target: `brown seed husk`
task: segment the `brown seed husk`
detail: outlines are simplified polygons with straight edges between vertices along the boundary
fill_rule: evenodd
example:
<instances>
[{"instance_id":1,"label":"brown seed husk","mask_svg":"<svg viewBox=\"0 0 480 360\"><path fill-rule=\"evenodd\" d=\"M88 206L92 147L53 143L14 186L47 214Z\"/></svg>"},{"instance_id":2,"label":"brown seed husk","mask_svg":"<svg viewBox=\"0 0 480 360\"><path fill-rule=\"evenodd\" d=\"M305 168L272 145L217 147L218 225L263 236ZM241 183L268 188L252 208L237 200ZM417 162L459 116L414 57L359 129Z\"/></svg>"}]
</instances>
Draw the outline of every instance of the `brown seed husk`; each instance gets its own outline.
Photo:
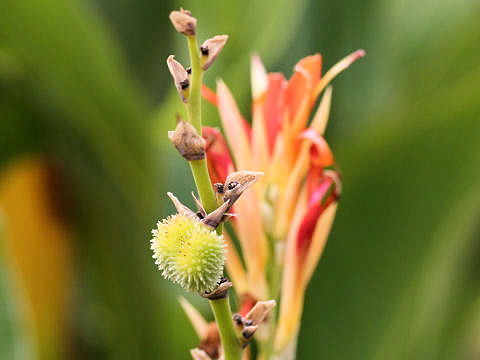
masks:
<instances>
[{"instance_id":1,"label":"brown seed husk","mask_svg":"<svg viewBox=\"0 0 480 360\"><path fill-rule=\"evenodd\" d=\"M200 136L192 125L181 119L179 119L177 126L175 131L169 131L168 136L181 155L188 161L196 160L200 160L205 158L205 147L206 143L204 139Z\"/></svg>"},{"instance_id":2,"label":"brown seed husk","mask_svg":"<svg viewBox=\"0 0 480 360\"><path fill-rule=\"evenodd\" d=\"M195 349L191 349L190 352L194 360L212 360L212 358L203 350L196 348Z\"/></svg>"},{"instance_id":3,"label":"brown seed husk","mask_svg":"<svg viewBox=\"0 0 480 360\"><path fill-rule=\"evenodd\" d=\"M202 350L209 356L213 359L217 359L219 357L221 342L219 331L217 324L214 322L209 324L207 331L204 337L198 345L198 349Z\"/></svg>"},{"instance_id":4,"label":"brown seed husk","mask_svg":"<svg viewBox=\"0 0 480 360\"><path fill-rule=\"evenodd\" d=\"M195 35L196 31L197 19L191 16L191 12L182 8L180 11L172 11L169 16L171 21L177 32L181 33L188 36L192 36Z\"/></svg>"}]
</instances>

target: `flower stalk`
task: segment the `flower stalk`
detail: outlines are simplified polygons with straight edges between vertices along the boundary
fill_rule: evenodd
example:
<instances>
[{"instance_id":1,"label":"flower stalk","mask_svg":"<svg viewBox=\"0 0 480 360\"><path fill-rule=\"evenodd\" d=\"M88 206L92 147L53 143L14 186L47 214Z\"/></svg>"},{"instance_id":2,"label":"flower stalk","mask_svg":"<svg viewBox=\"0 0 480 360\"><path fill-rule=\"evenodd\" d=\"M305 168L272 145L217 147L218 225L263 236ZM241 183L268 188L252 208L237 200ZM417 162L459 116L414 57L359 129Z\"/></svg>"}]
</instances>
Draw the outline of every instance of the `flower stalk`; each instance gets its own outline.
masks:
<instances>
[{"instance_id":1,"label":"flower stalk","mask_svg":"<svg viewBox=\"0 0 480 360\"><path fill-rule=\"evenodd\" d=\"M170 17L175 28L186 36L190 57L191 65L189 73L189 89L188 98L185 103L189 122L195 129L197 133L200 137L202 133L202 94L201 92L204 72L208 67L221 49L222 45L208 65L202 67L201 60L196 35L196 19L192 17L190 12L182 10L179 12L172 12ZM226 288L223 296L216 297L211 294L207 295L217 323L220 335L225 360L241 360L243 351L233 325L232 315L228 295L228 288ZM190 167L201 202L204 208L204 213L212 213L219 205L211 183L206 158L189 160ZM222 235L222 227L221 222L216 226L217 234ZM235 200L225 202L229 209ZM225 215L220 214L222 219ZM223 44L227 41L225 37Z\"/></svg>"},{"instance_id":2,"label":"flower stalk","mask_svg":"<svg viewBox=\"0 0 480 360\"><path fill-rule=\"evenodd\" d=\"M218 326L221 338L224 355L224 360L241 360L243 352L236 334L232 319L232 314L228 295L226 297L214 300L209 300L210 305L214 314L214 316Z\"/></svg>"},{"instance_id":3,"label":"flower stalk","mask_svg":"<svg viewBox=\"0 0 480 360\"><path fill-rule=\"evenodd\" d=\"M202 134L202 105L201 90L203 78L203 71L200 64L200 56L198 50L197 40L195 35L190 35L187 39L191 63L190 92L186 105L189 122L194 126L198 134ZM206 159L189 161L192 174L201 200L204 205L207 212L213 211L217 206L215 194L211 185L207 165ZM220 226L218 233L222 232Z\"/></svg>"},{"instance_id":4,"label":"flower stalk","mask_svg":"<svg viewBox=\"0 0 480 360\"><path fill-rule=\"evenodd\" d=\"M219 79L215 93L202 84L204 72L212 65L228 39L228 35L218 35L204 41L199 49L196 36L197 21L188 10L171 12L170 18L176 30L186 36L191 66L186 70L171 54L167 63L180 97L186 107L187 121L178 119L177 128L169 133L170 140L190 166L200 200L193 195L198 211L194 212L169 193L178 213L158 223L152 242L152 250L163 276L209 300L216 322L208 323L183 300L182 304L201 341L191 353L194 360L226 359L233 360L250 359L250 353L243 351L254 338L258 345L257 359L294 359L306 289L325 247L334 219L342 188L341 175L324 134L329 117L332 89L329 84L336 76L365 54L364 50L357 50L343 59L322 75L322 56L318 54L308 56L298 62L289 81L280 73L267 73L258 55L252 57L252 78L253 111L251 124L242 116L227 85ZM202 96L218 108L226 140L219 129L202 126ZM240 306L238 312L232 316L228 295L229 281L223 278L223 265L234 283ZM231 210L235 212L236 217L224 235L221 225L232 217ZM313 118L309 118L319 96L323 91L323 96ZM261 178L256 189L241 194ZM279 309L274 309L278 301Z\"/></svg>"}]
</instances>

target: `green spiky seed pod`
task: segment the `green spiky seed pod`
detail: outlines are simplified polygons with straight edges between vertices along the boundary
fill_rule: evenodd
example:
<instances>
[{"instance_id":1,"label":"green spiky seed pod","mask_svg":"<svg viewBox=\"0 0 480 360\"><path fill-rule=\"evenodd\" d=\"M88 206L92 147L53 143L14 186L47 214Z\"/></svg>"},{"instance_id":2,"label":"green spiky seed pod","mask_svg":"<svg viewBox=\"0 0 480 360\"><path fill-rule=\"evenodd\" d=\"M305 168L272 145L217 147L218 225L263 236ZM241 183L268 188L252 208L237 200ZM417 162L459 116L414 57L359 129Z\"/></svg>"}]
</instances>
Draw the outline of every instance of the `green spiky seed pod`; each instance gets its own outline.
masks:
<instances>
[{"instance_id":1,"label":"green spiky seed pod","mask_svg":"<svg viewBox=\"0 0 480 360\"><path fill-rule=\"evenodd\" d=\"M214 290L223 273L225 258L225 246L223 237L203 224L199 219L184 215L176 214L157 223L157 229L152 230L153 237L151 241L151 248L154 253L155 262L165 278L181 285L185 290L202 293Z\"/></svg>"}]
</instances>

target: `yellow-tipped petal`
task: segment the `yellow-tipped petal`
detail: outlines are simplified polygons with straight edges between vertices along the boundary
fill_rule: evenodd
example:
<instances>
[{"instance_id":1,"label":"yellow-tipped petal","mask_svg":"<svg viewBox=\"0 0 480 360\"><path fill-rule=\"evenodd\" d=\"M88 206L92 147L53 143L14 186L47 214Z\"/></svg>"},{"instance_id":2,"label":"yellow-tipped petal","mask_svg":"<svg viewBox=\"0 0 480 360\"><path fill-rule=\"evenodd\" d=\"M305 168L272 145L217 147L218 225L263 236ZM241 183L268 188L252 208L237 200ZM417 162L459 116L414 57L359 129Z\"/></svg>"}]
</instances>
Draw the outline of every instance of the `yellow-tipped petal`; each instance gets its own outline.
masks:
<instances>
[{"instance_id":1,"label":"yellow-tipped petal","mask_svg":"<svg viewBox=\"0 0 480 360\"><path fill-rule=\"evenodd\" d=\"M310 144L305 140L302 145L293 169L289 173L288 178L277 207L276 215L275 232L276 237L283 238L284 235L290 227L290 223L294 208L298 200L298 196L304 176L308 170L309 164L309 150Z\"/></svg>"},{"instance_id":2,"label":"yellow-tipped petal","mask_svg":"<svg viewBox=\"0 0 480 360\"><path fill-rule=\"evenodd\" d=\"M228 274L234 284L235 290L240 296L248 292L248 285L247 276L244 267L240 258L230 238L226 232L224 232L224 239L227 245L226 250L227 250L226 257L226 266Z\"/></svg>"},{"instance_id":3,"label":"yellow-tipped petal","mask_svg":"<svg viewBox=\"0 0 480 360\"><path fill-rule=\"evenodd\" d=\"M239 170L252 170L252 160L251 149L248 135L246 129L248 125L240 113L233 97L225 83L221 79L217 83L217 103L222 123L232 150L236 165Z\"/></svg>"},{"instance_id":4,"label":"yellow-tipped petal","mask_svg":"<svg viewBox=\"0 0 480 360\"><path fill-rule=\"evenodd\" d=\"M354 62L358 59L365 56L365 51L360 49L350 54L341 60L328 70L322 78L314 90L312 98L316 99L323 89L340 73L347 68Z\"/></svg>"},{"instance_id":5,"label":"yellow-tipped petal","mask_svg":"<svg viewBox=\"0 0 480 360\"><path fill-rule=\"evenodd\" d=\"M203 339L207 334L209 326L207 321L203 317L193 305L187 300L183 297L181 295L178 299L185 313L189 319L199 339Z\"/></svg>"},{"instance_id":6,"label":"yellow-tipped petal","mask_svg":"<svg viewBox=\"0 0 480 360\"><path fill-rule=\"evenodd\" d=\"M331 104L332 91L332 87L328 86L324 93L324 94L316 112L314 116L310 127L317 131L320 135L324 135L328 122Z\"/></svg>"},{"instance_id":7,"label":"yellow-tipped petal","mask_svg":"<svg viewBox=\"0 0 480 360\"><path fill-rule=\"evenodd\" d=\"M249 290L254 292L251 295L258 299L265 299L267 295L267 288L265 276L265 270L268 254L267 240L263 230L262 219L260 206L257 195L254 191L250 190L245 192L239 200L235 204L234 210L237 215L235 223L235 229L239 237L248 273Z\"/></svg>"},{"instance_id":8,"label":"yellow-tipped petal","mask_svg":"<svg viewBox=\"0 0 480 360\"><path fill-rule=\"evenodd\" d=\"M303 304L304 290L299 281L302 271L299 267L301 267L297 254L296 244L297 232L307 207L307 199L305 185L300 194L295 210L287 238L284 260L284 268L282 282L279 318L275 340L275 347L276 351L281 351L294 339L299 328Z\"/></svg>"},{"instance_id":9,"label":"yellow-tipped petal","mask_svg":"<svg viewBox=\"0 0 480 360\"><path fill-rule=\"evenodd\" d=\"M337 210L338 204L339 203L335 202L328 206L321 215L317 222L313 235L310 247L307 253L305 261L303 265L302 278L303 287L306 288L311 277L316 268L320 258L323 253Z\"/></svg>"},{"instance_id":10,"label":"yellow-tipped petal","mask_svg":"<svg viewBox=\"0 0 480 360\"><path fill-rule=\"evenodd\" d=\"M252 54L251 59L251 80L252 96L254 100L258 98L264 94L267 89L268 85L268 78L267 73L263 64L258 54Z\"/></svg>"}]
</instances>

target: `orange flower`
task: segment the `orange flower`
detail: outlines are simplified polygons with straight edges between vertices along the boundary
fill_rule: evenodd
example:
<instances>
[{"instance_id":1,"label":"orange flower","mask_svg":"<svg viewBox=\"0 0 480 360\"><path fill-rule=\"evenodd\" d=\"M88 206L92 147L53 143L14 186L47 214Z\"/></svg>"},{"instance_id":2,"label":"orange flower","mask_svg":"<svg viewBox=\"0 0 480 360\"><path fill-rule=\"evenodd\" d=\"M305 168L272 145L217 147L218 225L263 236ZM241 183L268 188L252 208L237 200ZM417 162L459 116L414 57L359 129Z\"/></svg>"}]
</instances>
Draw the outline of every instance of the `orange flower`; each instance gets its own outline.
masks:
<instances>
[{"instance_id":1,"label":"orange flower","mask_svg":"<svg viewBox=\"0 0 480 360\"><path fill-rule=\"evenodd\" d=\"M299 327L305 290L323 251L334 218L341 189L340 174L335 163L333 154L323 136L328 120L332 90L327 86L332 79L357 59L364 55L364 50L358 50L340 61L322 76L321 71L322 58L320 54L309 56L298 62L291 78L287 81L282 74L266 72L258 56L253 55L251 75L253 101L252 110L252 126L243 118L229 90L223 81L218 81L216 94L205 86L202 90L203 97L218 107L224 131L232 154L218 129L204 128L203 135L207 141L206 154L212 182L223 182L229 172L241 170L261 171L265 174L254 191L248 191L235 205L236 219L233 225L241 246L245 264L244 268L234 247L230 246L234 264L230 265L227 259L227 268L235 284L237 277L241 283L241 295L248 299L264 300L268 298L280 298L280 309L278 323L275 332L275 348L278 354L294 343ZM310 116L318 97L325 90L314 116ZM281 273L281 281L272 280Z\"/></svg>"}]
</instances>

